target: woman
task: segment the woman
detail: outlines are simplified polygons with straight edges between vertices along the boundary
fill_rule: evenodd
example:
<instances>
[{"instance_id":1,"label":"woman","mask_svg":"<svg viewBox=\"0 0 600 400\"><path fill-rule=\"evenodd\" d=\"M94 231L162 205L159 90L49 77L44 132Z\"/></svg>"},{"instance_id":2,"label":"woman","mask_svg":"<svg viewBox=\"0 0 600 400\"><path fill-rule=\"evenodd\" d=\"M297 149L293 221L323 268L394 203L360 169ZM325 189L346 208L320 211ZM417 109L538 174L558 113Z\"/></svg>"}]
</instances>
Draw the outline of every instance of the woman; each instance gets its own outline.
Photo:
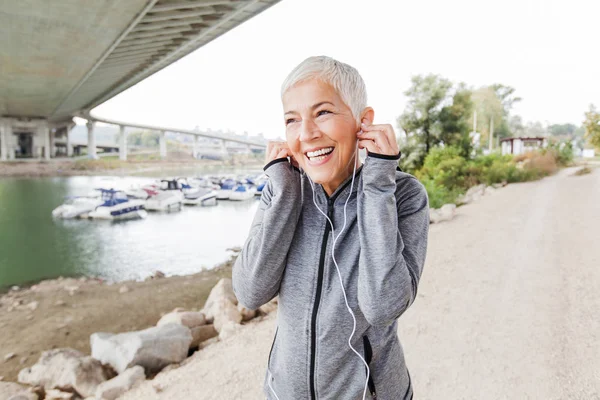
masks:
<instances>
[{"instance_id":1,"label":"woman","mask_svg":"<svg viewBox=\"0 0 600 400\"><path fill-rule=\"evenodd\" d=\"M410 379L397 333L397 319L414 301L426 254L429 221L427 196L423 186L412 176L401 172L396 166L400 155L392 126L373 124L374 110L366 106L367 96L363 80L353 67L327 57L310 57L296 67L282 84L282 96L287 143L269 143L265 172L269 178L247 240L233 270L233 287L240 303L254 310L279 294L278 325L268 362L264 389L268 399L292 400L307 399L349 399L376 398L382 400L412 399L413 394ZM358 148L368 150L364 166L357 156Z\"/></svg>"}]
</instances>

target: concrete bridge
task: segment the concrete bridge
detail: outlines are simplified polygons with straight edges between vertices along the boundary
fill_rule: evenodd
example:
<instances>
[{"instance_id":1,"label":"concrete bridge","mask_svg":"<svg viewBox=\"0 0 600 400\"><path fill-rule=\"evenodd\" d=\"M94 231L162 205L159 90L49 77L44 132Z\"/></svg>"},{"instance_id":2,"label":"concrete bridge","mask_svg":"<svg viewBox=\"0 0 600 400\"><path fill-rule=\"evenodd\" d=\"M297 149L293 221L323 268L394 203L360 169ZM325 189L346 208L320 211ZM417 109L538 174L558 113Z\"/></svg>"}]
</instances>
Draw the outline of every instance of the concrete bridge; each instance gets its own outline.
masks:
<instances>
[{"instance_id":1,"label":"concrete bridge","mask_svg":"<svg viewBox=\"0 0 600 400\"><path fill-rule=\"evenodd\" d=\"M169 127L146 126L119 121L110 121L90 115L90 110L239 25L279 1L277 0L142 0L87 2L80 0L22 0L2 3L0 13L0 65L0 160L20 158L51 158L68 138L68 132L74 126L73 117L80 116L88 119L88 155L96 158L94 128L97 121L120 125L119 148L122 160L127 158L125 126L140 127L160 132L160 156L166 156L165 132L176 132L228 142L237 142L253 147L264 147L263 143L220 137L211 133L190 131ZM66 153L71 156L73 147L66 143Z\"/></svg>"}]
</instances>

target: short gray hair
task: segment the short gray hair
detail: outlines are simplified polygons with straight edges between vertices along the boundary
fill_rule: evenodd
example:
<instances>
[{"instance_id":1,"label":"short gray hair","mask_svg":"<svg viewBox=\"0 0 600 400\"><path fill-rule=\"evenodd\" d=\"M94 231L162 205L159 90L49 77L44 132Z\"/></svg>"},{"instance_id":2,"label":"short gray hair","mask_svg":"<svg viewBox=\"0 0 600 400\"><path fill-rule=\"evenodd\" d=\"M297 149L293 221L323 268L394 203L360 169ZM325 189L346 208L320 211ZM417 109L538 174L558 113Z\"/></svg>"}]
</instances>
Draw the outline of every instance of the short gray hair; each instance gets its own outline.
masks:
<instances>
[{"instance_id":1,"label":"short gray hair","mask_svg":"<svg viewBox=\"0 0 600 400\"><path fill-rule=\"evenodd\" d=\"M362 112L367 104L367 95L366 86L358 71L354 67L326 56L314 56L306 59L293 69L283 82L281 89L281 97L291 88L297 84L312 79L318 79L332 86L340 96L342 100L350 109L358 123Z\"/></svg>"}]
</instances>

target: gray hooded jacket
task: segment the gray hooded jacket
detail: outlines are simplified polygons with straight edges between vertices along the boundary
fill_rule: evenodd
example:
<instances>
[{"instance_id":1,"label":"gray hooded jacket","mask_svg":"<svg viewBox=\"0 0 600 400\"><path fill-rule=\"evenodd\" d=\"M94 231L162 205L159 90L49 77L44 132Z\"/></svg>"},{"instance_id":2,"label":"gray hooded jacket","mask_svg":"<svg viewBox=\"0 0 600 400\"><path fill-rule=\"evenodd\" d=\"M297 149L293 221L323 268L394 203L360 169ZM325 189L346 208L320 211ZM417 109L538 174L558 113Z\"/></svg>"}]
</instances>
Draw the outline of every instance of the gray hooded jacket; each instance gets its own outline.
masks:
<instances>
[{"instance_id":1,"label":"gray hooded jacket","mask_svg":"<svg viewBox=\"0 0 600 400\"><path fill-rule=\"evenodd\" d=\"M354 324L346 306L331 251L333 238L329 223L315 207L311 183L306 175L290 165L287 159L278 159L268 164L264 170L269 178L247 240L233 268L233 287L238 300L246 307L256 309L279 294L277 329L269 357L264 389L268 399L290 400L362 399L366 380L366 369L363 363L347 344ZM335 252L349 304L356 317L356 331L352 338L352 345L370 365L367 398L386 400L412 399L412 388L401 345L397 333L397 319L414 302L426 255L429 221L427 193L421 183L412 176L397 170L397 157L369 154L363 166L356 172L353 190L350 194L351 176L329 198L320 185L314 184L316 204L333 220L335 235L339 235L344 222L344 204L349 196L346 227L337 241Z\"/></svg>"}]
</instances>

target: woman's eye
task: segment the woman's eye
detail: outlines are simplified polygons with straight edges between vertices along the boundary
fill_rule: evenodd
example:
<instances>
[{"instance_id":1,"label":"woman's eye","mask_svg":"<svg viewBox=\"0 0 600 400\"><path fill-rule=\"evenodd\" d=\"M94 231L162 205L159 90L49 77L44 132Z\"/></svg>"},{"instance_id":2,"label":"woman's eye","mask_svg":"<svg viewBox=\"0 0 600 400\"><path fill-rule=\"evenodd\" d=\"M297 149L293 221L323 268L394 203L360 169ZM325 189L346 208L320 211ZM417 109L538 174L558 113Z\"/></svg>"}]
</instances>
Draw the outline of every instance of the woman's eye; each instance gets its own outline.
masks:
<instances>
[{"instance_id":1,"label":"woman's eye","mask_svg":"<svg viewBox=\"0 0 600 400\"><path fill-rule=\"evenodd\" d=\"M290 119L286 119L285 124L285 125L289 125L291 123L295 122L296 120L292 118L288 118Z\"/></svg>"},{"instance_id":2,"label":"woman's eye","mask_svg":"<svg viewBox=\"0 0 600 400\"><path fill-rule=\"evenodd\" d=\"M317 114L317 116L321 116L323 115L330 114L332 113L328 110L320 110Z\"/></svg>"}]
</instances>

